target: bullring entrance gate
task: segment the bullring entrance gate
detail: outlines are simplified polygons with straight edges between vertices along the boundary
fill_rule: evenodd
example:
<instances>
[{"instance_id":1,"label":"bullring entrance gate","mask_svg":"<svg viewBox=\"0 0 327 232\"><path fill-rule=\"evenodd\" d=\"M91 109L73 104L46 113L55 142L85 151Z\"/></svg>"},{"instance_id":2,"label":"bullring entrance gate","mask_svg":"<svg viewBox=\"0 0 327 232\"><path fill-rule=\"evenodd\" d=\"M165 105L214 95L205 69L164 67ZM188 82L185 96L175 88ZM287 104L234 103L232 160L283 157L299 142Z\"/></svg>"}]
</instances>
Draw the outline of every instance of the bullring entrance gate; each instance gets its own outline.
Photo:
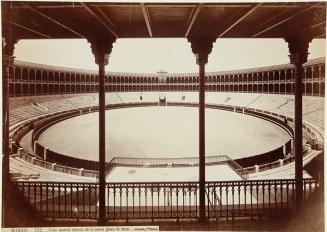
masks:
<instances>
[{"instance_id":1,"label":"bullring entrance gate","mask_svg":"<svg viewBox=\"0 0 327 232\"><path fill-rule=\"evenodd\" d=\"M199 181L196 183L199 197L199 207L197 216L202 223L207 220L206 207L205 150L205 67L214 42L221 38L283 38L289 45L290 61L295 67L294 71L295 83L294 89L295 101L295 128L294 145L296 158L295 163L295 193L296 205L299 209L303 204L302 118L302 66L307 60L309 43L315 38L325 38L326 7L324 2L302 3L185 3L178 4L170 3L132 3L128 4L120 3L103 3L29 2L2 2L3 46L3 121L4 128L3 133L4 160L3 165L4 186L9 180L9 116L8 112L9 92L9 64L13 64L14 56L14 46L19 40L28 39L82 38L88 40L95 58L95 63L98 64L99 89L99 192L98 222L103 225L106 219L105 144L105 67L108 63L113 44L118 38L133 38L180 37L185 38L190 42L192 51L196 57L196 62L199 66ZM3 202L6 207L8 192L4 192Z\"/></svg>"}]
</instances>

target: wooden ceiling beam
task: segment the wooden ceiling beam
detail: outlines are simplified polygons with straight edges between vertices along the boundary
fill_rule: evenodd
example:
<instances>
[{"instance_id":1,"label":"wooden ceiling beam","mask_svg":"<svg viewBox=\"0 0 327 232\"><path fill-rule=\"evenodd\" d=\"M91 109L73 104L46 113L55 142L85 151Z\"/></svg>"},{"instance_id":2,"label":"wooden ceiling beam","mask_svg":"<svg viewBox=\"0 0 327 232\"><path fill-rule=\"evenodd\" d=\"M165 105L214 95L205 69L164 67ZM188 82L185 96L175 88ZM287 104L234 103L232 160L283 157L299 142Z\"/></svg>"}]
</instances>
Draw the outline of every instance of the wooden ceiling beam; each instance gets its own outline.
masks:
<instances>
[{"instance_id":1,"label":"wooden ceiling beam","mask_svg":"<svg viewBox=\"0 0 327 232\"><path fill-rule=\"evenodd\" d=\"M294 14L274 24L269 27L264 29L260 31L255 33L255 34L251 36L253 38L258 36L272 29L277 27L282 24L306 12L319 5L320 5L320 3L316 3L316 4L306 7L302 10L298 12L298 11Z\"/></svg>"},{"instance_id":2,"label":"wooden ceiling beam","mask_svg":"<svg viewBox=\"0 0 327 232\"><path fill-rule=\"evenodd\" d=\"M80 3L94 18L103 26L116 38L118 38L118 36L116 32L101 18L99 16L91 7L92 6L89 6L85 3L84 2L80 2Z\"/></svg>"},{"instance_id":3,"label":"wooden ceiling beam","mask_svg":"<svg viewBox=\"0 0 327 232\"><path fill-rule=\"evenodd\" d=\"M289 8L285 8L287 9L283 10L280 12L276 14L271 17L270 16L267 20L263 20L265 21L259 23L257 26L257 28L264 27L264 25L265 25L271 22L277 18L287 13L287 11L288 13L290 9Z\"/></svg>"},{"instance_id":4,"label":"wooden ceiling beam","mask_svg":"<svg viewBox=\"0 0 327 232\"><path fill-rule=\"evenodd\" d=\"M140 4L142 11L145 21L148 31L150 37L153 37L151 26L151 22L149 13L147 8L144 3L140 3Z\"/></svg>"},{"instance_id":5,"label":"wooden ceiling beam","mask_svg":"<svg viewBox=\"0 0 327 232\"><path fill-rule=\"evenodd\" d=\"M43 37L46 38L50 39L51 37L51 36L44 34L38 31L27 26L25 26L17 22L12 21L14 20L9 20L3 19L3 21L11 24L15 26L31 32L38 35Z\"/></svg>"},{"instance_id":6,"label":"wooden ceiling beam","mask_svg":"<svg viewBox=\"0 0 327 232\"><path fill-rule=\"evenodd\" d=\"M115 25L109 17L104 13L100 7L96 6L94 6L98 11L106 20L108 23L109 21L109 25L110 23L112 27L115 27Z\"/></svg>"},{"instance_id":7,"label":"wooden ceiling beam","mask_svg":"<svg viewBox=\"0 0 327 232\"><path fill-rule=\"evenodd\" d=\"M226 2L224 3L204 3L203 6L205 8L246 8L251 7L252 3L231 3ZM52 2L45 4L40 1L37 7L40 9L46 8L47 9L57 9L68 8L66 9L73 8L82 8L83 6L79 4L74 4L74 2L65 4L57 4L56 2ZM165 3L147 3L147 8L160 8L165 7L172 8L170 7L179 8L185 8L196 7L198 3L181 3L177 4ZM262 5L262 8L302 8L304 3L299 2L298 4L290 3L281 3L275 4L271 2L267 2ZM93 3L89 2L92 6L101 7L123 7L125 6L137 8L139 7L139 3L117 3L113 2L109 4L101 2ZM18 5L14 7L18 9L26 8L26 6ZM319 7L318 5L314 7Z\"/></svg>"},{"instance_id":8,"label":"wooden ceiling beam","mask_svg":"<svg viewBox=\"0 0 327 232\"><path fill-rule=\"evenodd\" d=\"M84 36L78 32L74 30L70 27L64 24L49 16L42 12L36 7L23 3L20 4L22 4L33 12L39 15L57 25L58 25L63 28L80 37L85 38L85 36Z\"/></svg>"},{"instance_id":9,"label":"wooden ceiling beam","mask_svg":"<svg viewBox=\"0 0 327 232\"><path fill-rule=\"evenodd\" d=\"M188 37L189 34L199 14L203 4L201 3L199 3L196 8L195 12L194 13L193 12L194 10L192 11L191 16L191 19L189 21L186 32L184 37ZM193 15L192 14L193 13Z\"/></svg>"},{"instance_id":10,"label":"wooden ceiling beam","mask_svg":"<svg viewBox=\"0 0 327 232\"><path fill-rule=\"evenodd\" d=\"M319 37L324 34L325 34L326 30L326 22L323 21L309 26L305 28L301 28L300 30L297 28L295 28L290 31L289 32L289 36L295 36L299 34L304 35L306 35L310 37L315 38Z\"/></svg>"},{"instance_id":11,"label":"wooden ceiling beam","mask_svg":"<svg viewBox=\"0 0 327 232\"><path fill-rule=\"evenodd\" d=\"M219 38L226 34L228 32L241 22L248 16L251 14L263 4L261 3L259 3L252 7L245 13L240 17L231 25L222 32L218 37Z\"/></svg>"}]
</instances>

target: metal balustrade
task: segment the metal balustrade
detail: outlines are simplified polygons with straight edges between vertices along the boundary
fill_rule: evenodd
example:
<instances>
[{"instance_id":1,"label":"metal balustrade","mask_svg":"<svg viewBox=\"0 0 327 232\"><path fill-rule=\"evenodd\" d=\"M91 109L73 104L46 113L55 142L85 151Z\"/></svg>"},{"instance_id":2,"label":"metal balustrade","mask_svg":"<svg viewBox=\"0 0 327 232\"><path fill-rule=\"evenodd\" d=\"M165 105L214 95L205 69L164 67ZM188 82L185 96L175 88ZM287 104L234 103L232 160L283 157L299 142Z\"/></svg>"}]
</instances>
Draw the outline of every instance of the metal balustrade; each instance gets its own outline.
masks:
<instances>
[{"instance_id":1,"label":"metal balustrade","mask_svg":"<svg viewBox=\"0 0 327 232\"><path fill-rule=\"evenodd\" d=\"M117 220L125 220L148 219L152 220L159 219L196 219L199 215L199 182L159 182L147 183L106 183L106 219L110 221ZM205 183L206 195L206 217L213 220L224 219L232 219L240 217L272 217L290 214L295 207L295 179L279 180L254 180L209 182ZM98 183L33 182L18 182L14 183L21 194L44 218L97 219L98 215ZM314 179L304 179L303 184L305 203L320 186Z\"/></svg>"},{"instance_id":2,"label":"metal balustrade","mask_svg":"<svg viewBox=\"0 0 327 232\"><path fill-rule=\"evenodd\" d=\"M36 182L12 182L17 186L18 190L30 204L33 207L40 212L41 216L45 218L57 218L86 219L96 219L98 210L97 206L98 196L98 184L94 183L75 183L53 182Z\"/></svg>"},{"instance_id":3,"label":"metal balustrade","mask_svg":"<svg viewBox=\"0 0 327 232\"><path fill-rule=\"evenodd\" d=\"M106 202L107 212L107 219L111 220L122 219L126 220L131 219L164 219L171 218L175 219L182 218L198 218L199 186L197 182L168 182L166 183L162 182L160 183L107 183L107 190Z\"/></svg>"}]
</instances>

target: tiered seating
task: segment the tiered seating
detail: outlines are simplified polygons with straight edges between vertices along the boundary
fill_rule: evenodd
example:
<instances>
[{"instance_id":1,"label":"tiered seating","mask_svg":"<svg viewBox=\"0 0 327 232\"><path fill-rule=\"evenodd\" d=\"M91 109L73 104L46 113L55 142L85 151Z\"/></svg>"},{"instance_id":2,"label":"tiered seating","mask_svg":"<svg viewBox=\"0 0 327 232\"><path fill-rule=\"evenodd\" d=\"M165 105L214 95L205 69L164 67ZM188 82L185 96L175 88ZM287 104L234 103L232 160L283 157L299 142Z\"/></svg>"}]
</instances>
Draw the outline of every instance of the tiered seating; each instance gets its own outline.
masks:
<instances>
[{"instance_id":1,"label":"tiered seating","mask_svg":"<svg viewBox=\"0 0 327 232\"><path fill-rule=\"evenodd\" d=\"M11 125L39 116L51 113L85 107L98 106L98 94L94 93L88 94L80 94L60 95L13 98L10 99L10 109L9 116ZM268 111L290 116L294 116L294 97L290 95L256 94L244 93L221 93L207 92L205 99L206 103L217 104L235 105L237 106L254 108ZM106 104L130 103L135 102L157 102L160 96L165 96L168 102L198 102L198 92L126 92L124 93L106 93ZM95 181L91 178L74 176L53 171L30 164L16 157L11 157L11 164L10 169L12 174L12 178L34 180L75 181ZM319 97L311 97L303 96L303 115L304 121L308 123L319 131L324 131L324 99ZM269 171L260 173L260 175L252 175L250 178L254 179L259 178L274 178L278 177L293 178L294 173L288 170L293 170L293 167L283 167ZM142 96L142 101L139 97Z\"/></svg>"},{"instance_id":2,"label":"tiered seating","mask_svg":"<svg viewBox=\"0 0 327 232\"><path fill-rule=\"evenodd\" d=\"M130 92L126 92L124 93L119 93L120 98L114 103L118 103L122 101L123 103L127 103L139 101L136 99L139 99L140 93Z\"/></svg>"},{"instance_id":3,"label":"tiered seating","mask_svg":"<svg viewBox=\"0 0 327 232\"><path fill-rule=\"evenodd\" d=\"M119 100L119 103L123 103L123 99L121 97L119 93L115 93L115 94Z\"/></svg>"},{"instance_id":4,"label":"tiered seating","mask_svg":"<svg viewBox=\"0 0 327 232\"><path fill-rule=\"evenodd\" d=\"M30 104L15 108L9 111L9 125L11 126L16 124L19 122L21 122L35 117L46 114L45 112L35 107L31 104Z\"/></svg>"},{"instance_id":5,"label":"tiered seating","mask_svg":"<svg viewBox=\"0 0 327 232\"><path fill-rule=\"evenodd\" d=\"M223 93L219 94L211 92L208 92L206 95L205 99L206 103L213 104L228 104L228 102L230 98L230 94L228 93Z\"/></svg>"},{"instance_id":6,"label":"tiered seating","mask_svg":"<svg viewBox=\"0 0 327 232\"><path fill-rule=\"evenodd\" d=\"M118 94L112 93L107 93L105 97L105 100L106 104L114 104L121 103L121 99L116 95Z\"/></svg>"},{"instance_id":7,"label":"tiered seating","mask_svg":"<svg viewBox=\"0 0 327 232\"><path fill-rule=\"evenodd\" d=\"M96 178L80 176L72 175L55 171L54 171L47 169L34 165L31 164L17 157L10 157L10 172L13 173L12 178L25 180L27 179L31 181L35 180L40 181L63 181L76 182L94 182Z\"/></svg>"},{"instance_id":8,"label":"tiered seating","mask_svg":"<svg viewBox=\"0 0 327 232\"><path fill-rule=\"evenodd\" d=\"M60 99L58 100L54 100L47 102L43 102L42 105L48 108L48 113L51 113L61 111L69 110L74 109L79 107L76 106L68 100L64 99Z\"/></svg>"},{"instance_id":9,"label":"tiered seating","mask_svg":"<svg viewBox=\"0 0 327 232\"><path fill-rule=\"evenodd\" d=\"M154 102L158 101L159 95L157 92L143 92L140 94L142 97L142 101Z\"/></svg>"},{"instance_id":10,"label":"tiered seating","mask_svg":"<svg viewBox=\"0 0 327 232\"><path fill-rule=\"evenodd\" d=\"M291 179L295 178L295 163L293 162L286 165L282 166L256 173L253 173L248 175L248 179L254 180L267 179L277 179L275 178L282 179ZM320 154L322 152L316 151L312 151L303 158L303 166L307 165L310 161ZM303 171L303 177L306 178L311 178L311 177L304 169Z\"/></svg>"},{"instance_id":11,"label":"tiered seating","mask_svg":"<svg viewBox=\"0 0 327 232\"><path fill-rule=\"evenodd\" d=\"M189 95L186 94L188 93L176 92L169 92L165 93L162 93L163 96L165 96L167 101L170 102L192 102L192 101ZM183 100L183 95L184 97L185 100Z\"/></svg>"},{"instance_id":12,"label":"tiered seating","mask_svg":"<svg viewBox=\"0 0 327 232\"><path fill-rule=\"evenodd\" d=\"M199 100L199 95L196 91L195 93L188 92L184 93L180 93L179 97L180 96L185 96L185 101L188 102L198 102Z\"/></svg>"},{"instance_id":13,"label":"tiered seating","mask_svg":"<svg viewBox=\"0 0 327 232\"><path fill-rule=\"evenodd\" d=\"M260 94L249 94L235 93L231 94L230 95L230 99L226 104L230 105L239 106L247 107L249 106L260 98L261 98L262 95Z\"/></svg>"},{"instance_id":14,"label":"tiered seating","mask_svg":"<svg viewBox=\"0 0 327 232\"><path fill-rule=\"evenodd\" d=\"M142 93L136 92L130 92L126 94L129 94L129 97L130 101L128 102L144 102L143 99L141 101L140 97Z\"/></svg>"},{"instance_id":15,"label":"tiered seating","mask_svg":"<svg viewBox=\"0 0 327 232\"><path fill-rule=\"evenodd\" d=\"M322 110L320 111L319 111L315 114L313 114L305 115L304 120L305 118L305 121L312 123L315 125L316 125L322 129L324 128L324 111Z\"/></svg>"},{"instance_id":16,"label":"tiered seating","mask_svg":"<svg viewBox=\"0 0 327 232\"><path fill-rule=\"evenodd\" d=\"M14 157L11 157L10 160L10 168L11 178L14 179L22 179L26 180L37 179L40 177L40 173L30 168L29 165L24 165L22 164L22 160Z\"/></svg>"},{"instance_id":17,"label":"tiered seating","mask_svg":"<svg viewBox=\"0 0 327 232\"><path fill-rule=\"evenodd\" d=\"M287 108L287 106L282 104L284 104L292 97L285 95L278 95L266 94L262 94L257 100L246 106L248 107L274 112L279 113L275 111L277 111L281 112L283 108ZM292 105L292 103L289 104Z\"/></svg>"},{"instance_id":18,"label":"tiered seating","mask_svg":"<svg viewBox=\"0 0 327 232\"><path fill-rule=\"evenodd\" d=\"M161 94L164 96L166 96L167 101L180 102L197 102L199 101L198 94L197 92L165 92Z\"/></svg>"},{"instance_id":19,"label":"tiered seating","mask_svg":"<svg viewBox=\"0 0 327 232\"><path fill-rule=\"evenodd\" d=\"M70 97L65 97L63 94L62 96L66 98L69 101L75 106L78 108L88 107L98 105L98 98L97 94L86 94L86 95Z\"/></svg>"},{"instance_id":20,"label":"tiered seating","mask_svg":"<svg viewBox=\"0 0 327 232\"><path fill-rule=\"evenodd\" d=\"M50 113L84 107L98 106L98 94L91 94L63 95L44 96L17 98L10 99L10 125L38 116ZM256 94L246 93L218 93L208 92L205 99L206 103L231 105L254 108L290 116L294 116L294 97L290 95ZM198 92L142 92L127 92L123 93L106 93L106 104L130 103L135 102L157 102L160 96L165 96L167 101L182 102L198 102ZM303 96L303 112L304 120L317 125L321 128L324 128L324 102L323 98L315 97L311 97ZM142 95L142 101L140 97Z\"/></svg>"},{"instance_id":21,"label":"tiered seating","mask_svg":"<svg viewBox=\"0 0 327 232\"><path fill-rule=\"evenodd\" d=\"M58 99L61 96L59 95L44 95L42 96L22 97L9 98L9 107L10 109L19 108L19 107L28 105L34 103L40 103L47 102L49 101Z\"/></svg>"}]
</instances>

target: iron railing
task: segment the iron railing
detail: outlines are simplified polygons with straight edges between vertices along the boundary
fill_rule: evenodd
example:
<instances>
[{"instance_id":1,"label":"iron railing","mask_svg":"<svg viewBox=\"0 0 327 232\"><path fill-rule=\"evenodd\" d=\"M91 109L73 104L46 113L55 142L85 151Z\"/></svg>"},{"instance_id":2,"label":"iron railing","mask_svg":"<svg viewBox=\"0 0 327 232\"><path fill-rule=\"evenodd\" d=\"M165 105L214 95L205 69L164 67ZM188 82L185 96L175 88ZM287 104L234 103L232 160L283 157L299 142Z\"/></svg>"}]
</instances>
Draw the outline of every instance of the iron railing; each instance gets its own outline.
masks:
<instances>
[{"instance_id":1,"label":"iron railing","mask_svg":"<svg viewBox=\"0 0 327 232\"><path fill-rule=\"evenodd\" d=\"M53 182L36 182L14 182L19 191L30 204L33 207L45 218L51 218L92 219L96 219L98 216L97 200L98 202L98 184L94 183L75 183Z\"/></svg>"},{"instance_id":2,"label":"iron railing","mask_svg":"<svg viewBox=\"0 0 327 232\"><path fill-rule=\"evenodd\" d=\"M171 165L172 166L199 166L199 157L191 157L169 158L148 158L126 157L114 157L110 162L106 164L105 168L106 176L108 176L111 171L113 167L118 166L150 166L154 167L167 166ZM243 179L247 179L247 173L245 168L244 168L236 162L226 155L221 155L217 156L205 156L205 163L208 165L216 165L220 164L225 163L229 164Z\"/></svg>"},{"instance_id":3,"label":"iron railing","mask_svg":"<svg viewBox=\"0 0 327 232\"><path fill-rule=\"evenodd\" d=\"M147 183L106 183L106 219L110 221L116 220L157 219L192 219L199 217L199 182L163 182ZM271 217L290 213L295 207L295 179L280 180L254 180L211 182L206 182L205 186L206 192L206 217L213 220L222 218L229 219L240 217ZM30 204L34 208L39 211L44 218L93 219L98 218L98 183L92 183L35 182L28 182L13 182L20 192ZM304 179L303 184L304 202L306 202L320 185L312 179Z\"/></svg>"}]
</instances>

